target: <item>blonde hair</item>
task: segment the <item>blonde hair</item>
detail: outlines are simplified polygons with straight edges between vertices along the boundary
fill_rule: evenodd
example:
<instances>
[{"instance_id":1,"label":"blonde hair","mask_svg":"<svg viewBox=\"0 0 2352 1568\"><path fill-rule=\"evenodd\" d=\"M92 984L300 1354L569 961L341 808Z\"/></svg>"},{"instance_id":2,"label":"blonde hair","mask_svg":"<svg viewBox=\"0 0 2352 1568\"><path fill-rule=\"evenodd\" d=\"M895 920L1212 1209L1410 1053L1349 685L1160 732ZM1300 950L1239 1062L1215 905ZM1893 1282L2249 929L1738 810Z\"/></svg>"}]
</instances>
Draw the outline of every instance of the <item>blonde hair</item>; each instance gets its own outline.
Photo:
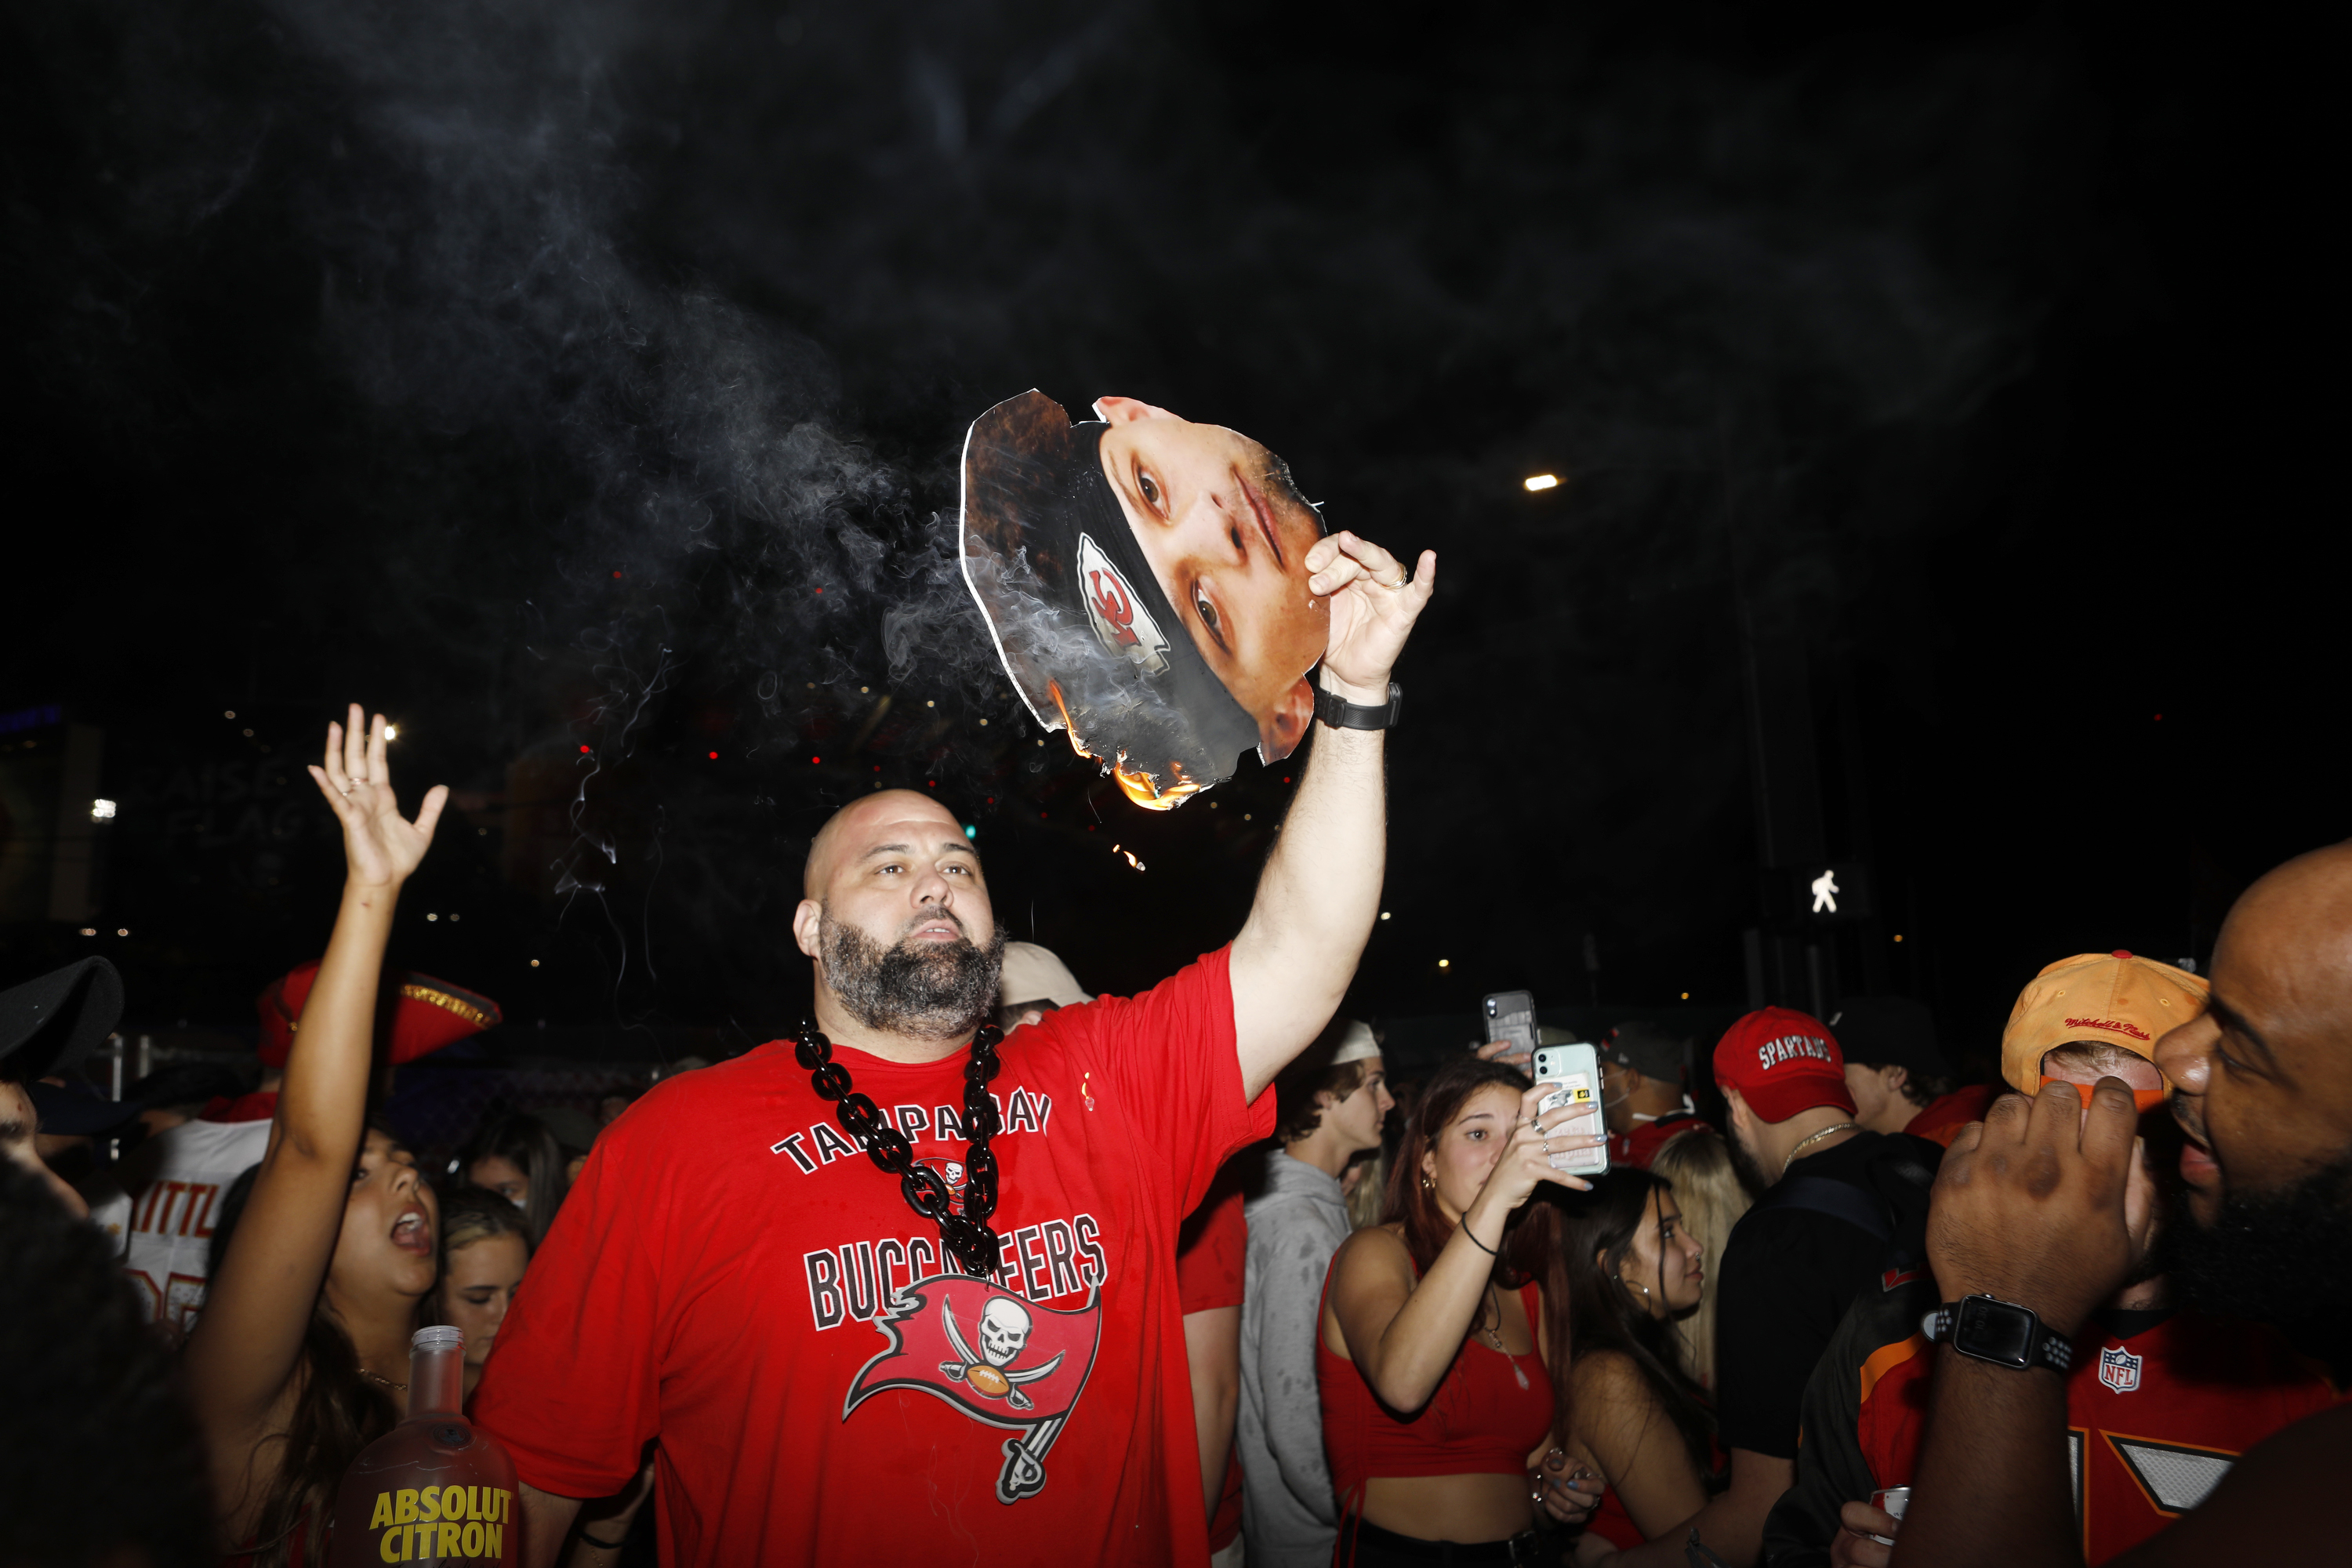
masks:
<instances>
[{"instance_id":1,"label":"blonde hair","mask_svg":"<svg viewBox=\"0 0 2352 1568\"><path fill-rule=\"evenodd\" d=\"M1670 1183L1682 1215L1683 1230L1701 1242L1705 1275L1697 1310L1671 1323L1680 1342L1685 1366L1699 1384L1712 1393L1716 1388L1716 1321L1721 1260L1730 1232L1753 1202L1740 1182L1726 1143L1712 1129L1701 1127L1670 1140L1652 1157L1651 1172Z\"/></svg>"},{"instance_id":2,"label":"blonde hair","mask_svg":"<svg viewBox=\"0 0 2352 1568\"><path fill-rule=\"evenodd\" d=\"M1345 1199L1350 1231L1357 1230L1380 1224L1385 1205L1391 1152L1384 1144L1361 1162L1362 1174L1353 1191Z\"/></svg>"}]
</instances>

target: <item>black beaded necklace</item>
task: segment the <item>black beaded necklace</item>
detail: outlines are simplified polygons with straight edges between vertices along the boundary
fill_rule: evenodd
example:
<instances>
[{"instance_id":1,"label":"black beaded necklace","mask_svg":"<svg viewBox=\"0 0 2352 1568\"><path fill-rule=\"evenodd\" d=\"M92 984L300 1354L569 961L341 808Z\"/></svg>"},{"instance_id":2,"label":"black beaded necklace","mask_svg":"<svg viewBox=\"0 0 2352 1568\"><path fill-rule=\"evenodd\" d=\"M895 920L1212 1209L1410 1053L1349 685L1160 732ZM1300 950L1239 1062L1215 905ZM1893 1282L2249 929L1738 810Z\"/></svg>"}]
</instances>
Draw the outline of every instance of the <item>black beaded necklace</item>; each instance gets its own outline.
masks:
<instances>
[{"instance_id":1,"label":"black beaded necklace","mask_svg":"<svg viewBox=\"0 0 2352 1568\"><path fill-rule=\"evenodd\" d=\"M1002 1124L987 1086L1001 1069L996 1049L1003 1036L995 1025L983 1026L975 1033L964 1073L964 1131L971 1143L963 1161L967 1174L961 1214L953 1212L954 1196L937 1173L914 1162L911 1146L904 1134L886 1121L872 1098L854 1090L848 1070L832 1059L832 1042L811 1023L804 1022L796 1039L795 1059L811 1073L814 1091L835 1105L837 1120L884 1173L898 1176L902 1194L911 1209L938 1224L943 1246L968 1275L984 1276L993 1272L1001 1263L1000 1237L987 1224L997 1205L999 1167L989 1143Z\"/></svg>"}]
</instances>

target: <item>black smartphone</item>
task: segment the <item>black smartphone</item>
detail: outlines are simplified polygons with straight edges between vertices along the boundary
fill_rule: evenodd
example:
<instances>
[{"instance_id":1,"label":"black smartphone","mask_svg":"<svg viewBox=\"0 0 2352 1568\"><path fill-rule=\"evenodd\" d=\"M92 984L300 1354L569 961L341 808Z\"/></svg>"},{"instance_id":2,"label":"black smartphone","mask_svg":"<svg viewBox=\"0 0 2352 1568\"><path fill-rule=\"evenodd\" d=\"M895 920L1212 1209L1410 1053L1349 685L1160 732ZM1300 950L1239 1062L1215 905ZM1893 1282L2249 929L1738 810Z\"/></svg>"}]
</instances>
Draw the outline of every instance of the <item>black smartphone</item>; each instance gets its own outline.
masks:
<instances>
[{"instance_id":1,"label":"black smartphone","mask_svg":"<svg viewBox=\"0 0 2352 1568\"><path fill-rule=\"evenodd\" d=\"M1497 1057L1523 1068L1530 1063L1536 1046L1536 1016L1533 994L1526 990L1489 994L1483 999L1482 1006L1487 1043L1508 1042L1508 1047Z\"/></svg>"}]
</instances>

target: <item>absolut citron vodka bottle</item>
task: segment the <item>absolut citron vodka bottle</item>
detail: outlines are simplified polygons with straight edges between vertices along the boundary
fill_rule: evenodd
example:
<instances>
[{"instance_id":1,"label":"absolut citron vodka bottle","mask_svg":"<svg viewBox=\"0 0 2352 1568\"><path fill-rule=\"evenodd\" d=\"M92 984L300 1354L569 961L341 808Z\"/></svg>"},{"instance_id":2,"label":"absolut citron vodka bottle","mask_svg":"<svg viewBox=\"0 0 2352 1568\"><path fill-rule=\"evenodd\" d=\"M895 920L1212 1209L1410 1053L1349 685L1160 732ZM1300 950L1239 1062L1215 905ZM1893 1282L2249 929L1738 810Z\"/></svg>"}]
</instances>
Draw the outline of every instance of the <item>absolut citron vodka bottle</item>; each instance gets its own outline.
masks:
<instances>
[{"instance_id":1,"label":"absolut citron vodka bottle","mask_svg":"<svg viewBox=\"0 0 2352 1568\"><path fill-rule=\"evenodd\" d=\"M462 1332L453 1326L420 1329L412 1339L409 1415L398 1426L363 1450L346 1473L336 1505L330 1557L335 1568L389 1563L513 1566L520 1561L515 1472L511 1461L496 1441L473 1428L462 1412L464 1349Z\"/></svg>"}]
</instances>

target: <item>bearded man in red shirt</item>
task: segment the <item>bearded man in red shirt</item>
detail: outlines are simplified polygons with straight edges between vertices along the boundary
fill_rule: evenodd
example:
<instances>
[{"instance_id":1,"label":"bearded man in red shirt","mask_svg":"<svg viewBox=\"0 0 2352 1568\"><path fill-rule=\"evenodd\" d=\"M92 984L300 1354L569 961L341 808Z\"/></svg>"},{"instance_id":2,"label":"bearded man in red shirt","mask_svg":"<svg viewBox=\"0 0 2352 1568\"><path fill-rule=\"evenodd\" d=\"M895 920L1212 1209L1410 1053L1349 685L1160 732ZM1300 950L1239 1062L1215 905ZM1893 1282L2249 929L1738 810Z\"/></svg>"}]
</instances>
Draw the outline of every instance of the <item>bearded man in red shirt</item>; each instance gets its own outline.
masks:
<instances>
[{"instance_id":1,"label":"bearded man in red shirt","mask_svg":"<svg viewBox=\"0 0 2352 1568\"><path fill-rule=\"evenodd\" d=\"M815 1027L657 1087L602 1136L508 1317L476 1401L475 1419L508 1447L522 1481L529 1562L552 1563L580 1504L626 1485L652 1441L666 1564L1200 1563L1207 1554L1175 1258L1178 1231L1228 1154L1272 1131L1272 1078L1322 1029L1349 982L1375 914L1384 864L1383 738L1391 666L1434 584L1434 554L1412 576L1382 549L1341 531L1314 544L1306 590L1330 600L1318 739L1246 922L1235 939L1144 994L1064 1007L1002 1039L990 1026L1003 941L973 847L954 817L926 795L881 792L837 813L812 844L793 932L814 967Z\"/></svg>"}]
</instances>

